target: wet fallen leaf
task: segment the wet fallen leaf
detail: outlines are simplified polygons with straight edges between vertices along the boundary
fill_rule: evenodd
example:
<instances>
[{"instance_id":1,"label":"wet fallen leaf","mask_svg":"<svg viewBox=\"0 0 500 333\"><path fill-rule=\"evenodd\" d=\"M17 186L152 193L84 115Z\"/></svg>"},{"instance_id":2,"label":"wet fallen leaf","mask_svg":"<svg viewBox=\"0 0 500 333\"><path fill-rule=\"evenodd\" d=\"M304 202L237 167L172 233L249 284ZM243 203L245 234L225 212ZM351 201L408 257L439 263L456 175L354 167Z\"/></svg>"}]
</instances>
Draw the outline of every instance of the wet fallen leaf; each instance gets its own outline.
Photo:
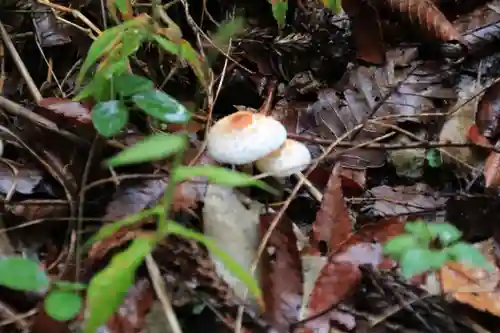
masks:
<instances>
[{"instance_id":1,"label":"wet fallen leaf","mask_svg":"<svg viewBox=\"0 0 500 333\"><path fill-rule=\"evenodd\" d=\"M486 54L492 50L493 46L500 38L500 15L498 8L500 1L496 0L491 1L481 1L486 3L480 5L480 1L474 1L481 6L473 11L461 15L455 20L452 23L455 28L463 37L469 48L469 53L479 56L479 55Z\"/></svg>"},{"instance_id":2,"label":"wet fallen leaf","mask_svg":"<svg viewBox=\"0 0 500 333\"><path fill-rule=\"evenodd\" d=\"M426 184L418 184L415 186L407 187L403 186L397 187L392 187L384 185L373 188L369 191L374 201L373 205L368 209L371 215L388 217L389 216L408 215L440 210L444 208L447 198L438 197Z\"/></svg>"},{"instance_id":3,"label":"wet fallen leaf","mask_svg":"<svg viewBox=\"0 0 500 333\"><path fill-rule=\"evenodd\" d=\"M484 135L486 138L493 139L497 138L500 133L500 80L487 89L483 96L479 100L477 111L475 115L475 122L479 130L480 134Z\"/></svg>"},{"instance_id":4,"label":"wet fallen leaf","mask_svg":"<svg viewBox=\"0 0 500 333\"><path fill-rule=\"evenodd\" d=\"M44 178L43 172L34 165L22 165L9 160L8 164L4 162L0 164L0 191L4 194L17 192L23 194L32 194L36 188Z\"/></svg>"},{"instance_id":5,"label":"wet fallen leaf","mask_svg":"<svg viewBox=\"0 0 500 333\"><path fill-rule=\"evenodd\" d=\"M40 100L39 105L34 108L34 112L35 112L54 122L60 127L77 133L88 139L92 139L95 133L90 114L90 106L80 102L73 101L69 99L54 97L48 97Z\"/></svg>"},{"instance_id":6,"label":"wet fallen leaf","mask_svg":"<svg viewBox=\"0 0 500 333\"><path fill-rule=\"evenodd\" d=\"M485 180L485 188L497 188L500 184L500 154L496 152L491 152L486 160L483 173Z\"/></svg>"},{"instance_id":7,"label":"wet fallen leaf","mask_svg":"<svg viewBox=\"0 0 500 333\"><path fill-rule=\"evenodd\" d=\"M261 275L260 279L266 307L265 315L272 326L281 332L288 331L290 325L300 319L299 312L302 304L303 288L303 282L302 267L297 246L296 245L297 241L293 230L292 221L285 216L279 223L272 233L261 259ZM275 215L272 214L261 216L260 222L261 232L261 236L265 235Z\"/></svg>"}]
</instances>

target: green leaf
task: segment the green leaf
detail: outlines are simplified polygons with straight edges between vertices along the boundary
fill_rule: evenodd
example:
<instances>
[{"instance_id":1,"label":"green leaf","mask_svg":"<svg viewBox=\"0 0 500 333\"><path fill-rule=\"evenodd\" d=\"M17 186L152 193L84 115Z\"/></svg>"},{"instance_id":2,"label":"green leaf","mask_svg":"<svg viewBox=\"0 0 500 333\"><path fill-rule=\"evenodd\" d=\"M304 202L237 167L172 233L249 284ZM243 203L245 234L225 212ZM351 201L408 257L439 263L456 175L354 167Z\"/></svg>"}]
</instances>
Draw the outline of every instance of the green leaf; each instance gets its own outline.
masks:
<instances>
[{"instance_id":1,"label":"green leaf","mask_svg":"<svg viewBox=\"0 0 500 333\"><path fill-rule=\"evenodd\" d=\"M324 6L330 9L335 13L337 14L341 12L342 11L341 4L341 0L322 0Z\"/></svg>"},{"instance_id":2,"label":"green leaf","mask_svg":"<svg viewBox=\"0 0 500 333\"><path fill-rule=\"evenodd\" d=\"M253 277L250 273L239 264L227 253L216 246L216 242L212 239L207 237L201 233L189 229L174 221L168 221L166 228L166 233L172 234L176 234L185 238L192 239L198 241L207 247L210 251L216 255L232 274L243 282L251 293L258 299L262 299L262 294L257 281Z\"/></svg>"},{"instance_id":3,"label":"green leaf","mask_svg":"<svg viewBox=\"0 0 500 333\"><path fill-rule=\"evenodd\" d=\"M456 261L464 264L484 268L486 268L491 271L493 267L485 258L478 249L471 245L463 242L459 242L445 249L450 257L450 260Z\"/></svg>"},{"instance_id":4,"label":"green leaf","mask_svg":"<svg viewBox=\"0 0 500 333\"><path fill-rule=\"evenodd\" d=\"M136 271L145 258L153 249L154 243L151 238L144 237L140 237L133 240L132 244L124 251L114 256L108 266L94 276L90 282L87 294L87 307L88 315L84 325L84 333L95 333L100 326L104 324L121 305L128 290L135 280Z\"/></svg>"},{"instance_id":5,"label":"green leaf","mask_svg":"<svg viewBox=\"0 0 500 333\"><path fill-rule=\"evenodd\" d=\"M11 289L23 291L40 291L44 292L48 288L50 283L49 278L36 262L19 256L13 256L0 259L0 284Z\"/></svg>"},{"instance_id":6,"label":"green leaf","mask_svg":"<svg viewBox=\"0 0 500 333\"><path fill-rule=\"evenodd\" d=\"M433 149L429 149L426 154L426 158L428 162L428 165L433 168L438 168L442 166L443 162L442 157L438 149L432 148Z\"/></svg>"},{"instance_id":7,"label":"green leaf","mask_svg":"<svg viewBox=\"0 0 500 333\"><path fill-rule=\"evenodd\" d=\"M110 236L117 231L123 227L133 225L141 221L154 214L153 209L146 209L138 213L132 215L128 215L128 216L120 220L105 225L100 228L99 231L90 238L85 245L86 248L99 240L105 239L105 238Z\"/></svg>"},{"instance_id":8,"label":"green leaf","mask_svg":"<svg viewBox=\"0 0 500 333\"><path fill-rule=\"evenodd\" d=\"M92 44L82 65L77 80L77 85L80 84L92 65L96 63L101 57L107 56L108 53L116 48L121 48L117 46L124 36L129 35L133 35L133 33L127 34L131 28L134 33L140 33L142 39L146 35L143 33L144 29L149 23L149 18L146 16L138 16L134 19L126 21L119 25L105 30Z\"/></svg>"},{"instance_id":9,"label":"green leaf","mask_svg":"<svg viewBox=\"0 0 500 333\"><path fill-rule=\"evenodd\" d=\"M175 55L181 59L186 61L190 66L194 72L200 82L205 88L208 87L207 72L208 68L206 68L202 58L198 52L194 49L188 41L182 39L179 43L174 43L170 41L162 36L158 35L154 35L153 38L163 49Z\"/></svg>"},{"instance_id":10,"label":"green leaf","mask_svg":"<svg viewBox=\"0 0 500 333\"><path fill-rule=\"evenodd\" d=\"M54 281L53 284L55 286L59 289L61 290L72 291L78 291L85 290L87 287L87 285L82 283L65 281Z\"/></svg>"},{"instance_id":11,"label":"green leaf","mask_svg":"<svg viewBox=\"0 0 500 333\"><path fill-rule=\"evenodd\" d=\"M418 221L410 222L405 224L405 231L411 234L418 239L419 243L424 247L428 247L433 238L432 238L430 233L427 227L427 223L426 223L422 220L416 220Z\"/></svg>"},{"instance_id":12,"label":"green leaf","mask_svg":"<svg viewBox=\"0 0 500 333\"><path fill-rule=\"evenodd\" d=\"M172 123L185 123L189 120L191 115L184 105L164 92L154 89L136 94L131 97L134 103L146 113L159 120Z\"/></svg>"},{"instance_id":13,"label":"green leaf","mask_svg":"<svg viewBox=\"0 0 500 333\"><path fill-rule=\"evenodd\" d=\"M455 242L461 238L462 234L456 227L448 223L427 223L427 227L433 239L438 239L443 247L445 247Z\"/></svg>"},{"instance_id":14,"label":"green leaf","mask_svg":"<svg viewBox=\"0 0 500 333\"><path fill-rule=\"evenodd\" d=\"M96 73L98 73L104 77L111 79L115 76L121 75L127 71L129 66L129 62L128 58L122 56L116 59L115 59L102 68Z\"/></svg>"},{"instance_id":15,"label":"green leaf","mask_svg":"<svg viewBox=\"0 0 500 333\"><path fill-rule=\"evenodd\" d=\"M222 50L226 50L229 44L230 39L243 32L245 28L245 20L241 17L235 17L229 21L225 22L219 26L216 32L212 37L212 42L216 45Z\"/></svg>"},{"instance_id":16,"label":"green leaf","mask_svg":"<svg viewBox=\"0 0 500 333\"><path fill-rule=\"evenodd\" d=\"M118 76L113 78L114 86L115 91L123 97L127 97L131 96L135 94L141 93L153 90L154 85L152 81L144 77L130 73L126 72Z\"/></svg>"},{"instance_id":17,"label":"green leaf","mask_svg":"<svg viewBox=\"0 0 500 333\"><path fill-rule=\"evenodd\" d=\"M84 77L92 65L96 63L98 59L102 57L114 47L115 47L117 42L121 37L122 30L122 26L117 26L106 30L93 42L88 51L85 59L81 67L80 72L77 79L78 86L82 81Z\"/></svg>"},{"instance_id":18,"label":"green leaf","mask_svg":"<svg viewBox=\"0 0 500 333\"><path fill-rule=\"evenodd\" d=\"M95 127L100 134L106 137L109 137L117 133L127 124L128 120L128 112L127 108L123 102L118 100L110 100L112 101L101 102L95 105L92 110L91 115L92 121Z\"/></svg>"},{"instance_id":19,"label":"green leaf","mask_svg":"<svg viewBox=\"0 0 500 333\"><path fill-rule=\"evenodd\" d=\"M187 145L187 139L185 135L174 135L163 133L159 133L147 137L142 141L122 151L118 154L110 159L105 163L109 166L115 166L132 164L163 159L171 155L182 151Z\"/></svg>"},{"instance_id":20,"label":"green leaf","mask_svg":"<svg viewBox=\"0 0 500 333\"><path fill-rule=\"evenodd\" d=\"M117 7L119 11L123 14L125 14L129 12L127 4L127 0L115 0L116 7Z\"/></svg>"},{"instance_id":21,"label":"green leaf","mask_svg":"<svg viewBox=\"0 0 500 333\"><path fill-rule=\"evenodd\" d=\"M77 96L72 99L76 101L80 101L86 98L91 97L97 102L106 101L115 97L111 95L111 90L110 81L105 77L99 73L96 73L94 77L88 82L82 90Z\"/></svg>"},{"instance_id":22,"label":"green leaf","mask_svg":"<svg viewBox=\"0 0 500 333\"><path fill-rule=\"evenodd\" d=\"M44 308L48 315L54 319L60 321L66 321L71 319L78 315L82 307L82 300L80 296L74 293L67 292L63 291L53 291L48 294L44 301Z\"/></svg>"},{"instance_id":23,"label":"green leaf","mask_svg":"<svg viewBox=\"0 0 500 333\"><path fill-rule=\"evenodd\" d=\"M391 256L393 259L397 260L407 251L411 249L416 248L420 245L416 238L409 234L403 234L394 237L387 242L384 247L384 253Z\"/></svg>"},{"instance_id":24,"label":"green leaf","mask_svg":"<svg viewBox=\"0 0 500 333\"><path fill-rule=\"evenodd\" d=\"M280 29L284 27L287 12L288 8L288 0L271 0L272 10L273 15Z\"/></svg>"},{"instance_id":25,"label":"green leaf","mask_svg":"<svg viewBox=\"0 0 500 333\"><path fill-rule=\"evenodd\" d=\"M442 259L444 265L446 258L446 254L443 261L443 255L436 258L436 251L432 251L428 249L422 248L417 248L415 249L411 249L405 252L402 256L400 261L400 265L402 274L405 278L410 278L414 276L425 272L435 267L437 262Z\"/></svg>"},{"instance_id":26,"label":"green leaf","mask_svg":"<svg viewBox=\"0 0 500 333\"><path fill-rule=\"evenodd\" d=\"M195 177L206 177L211 182L223 185L236 187L247 186L255 186L272 193L277 193L276 190L271 187L264 182L263 181L254 179L250 176L244 173L229 170L225 168L206 165L196 166L188 167L182 166L173 171L173 178L177 182Z\"/></svg>"}]
</instances>

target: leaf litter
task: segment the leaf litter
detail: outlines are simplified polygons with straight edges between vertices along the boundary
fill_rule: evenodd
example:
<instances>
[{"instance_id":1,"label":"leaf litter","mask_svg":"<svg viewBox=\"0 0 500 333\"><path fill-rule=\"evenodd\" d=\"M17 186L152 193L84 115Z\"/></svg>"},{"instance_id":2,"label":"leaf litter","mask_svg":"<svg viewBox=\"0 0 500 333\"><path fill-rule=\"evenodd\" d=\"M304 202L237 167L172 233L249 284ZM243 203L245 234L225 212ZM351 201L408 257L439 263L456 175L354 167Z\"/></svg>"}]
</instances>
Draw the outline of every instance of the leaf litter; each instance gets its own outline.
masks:
<instances>
[{"instance_id":1,"label":"leaf litter","mask_svg":"<svg viewBox=\"0 0 500 333\"><path fill-rule=\"evenodd\" d=\"M140 251L138 244L154 237L155 218L147 217L131 222L126 218L154 207L161 200L173 176L184 180L175 188L169 218L189 230L198 230L258 279L263 300L253 298L210 243L168 234L153 251L164 287L185 332L229 329L262 332L396 331L453 332L494 331L498 324L498 234L496 224L499 186L498 105L500 1L425 1L407 0L320 2L219 1L215 4L172 2L167 14L173 21L147 48L134 47L141 37L131 37L130 45L115 43L116 36L104 33L110 59L120 50L134 55L126 67L145 78L130 85L121 84L138 76L116 77L122 100L72 100L81 85L78 68L91 69L83 60L93 40L109 23L126 20L129 32L142 26L147 8L127 1L107 2L104 14L100 4L84 1L3 2L0 6L0 21L3 45L0 61L2 157L0 191L3 198L1 252L6 258L21 254L31 258L54 280L89 283L97 274L109 274L122 298L114 299L118 307L100 328L109 332L134 332L173 329L162 317L163 304L142 264L136 275L118 276L102 270L110 263L118 267L127 260L112 261L118 253ZM289 138L305 143L315 159L314 168L284 179L263 178L259 189L245 188L258 173L252 166L236 167L246 173L234 178L219 169L218 177L229 184L239 183L243 188L233 189L213 184L214 178L204 166L218 166L203 151L210 123L242 108L265 112L285 125ZM447 221L461 229L465 241L474 243L494 269L489 272L450 262L437 271L405 280L398 274L398 263L383 254L383 243L403 232L405 223L422 218L428 223ZM42 310L46 294L1 288L2 331L65 332L90 322L83 309L73 321L57 321ZM190 177L185 168L170 175L174 159L163 150L147 152L158 161L110 168L102 166L126 146L139 146L148 135L163 137L188 132L186 162L194 166L198 177ZM89 246L86 242L103 224L125 219L124 223ZM98 306L105 294L83 294L86 306ZM212 99L201 93L200 87L220 89ZM442 165L429 159L431 149L442 155ZM173 55L155 51L158 44L172 51ZM170 39L176 25L180 45ZM273 194L263 193L267 185L277 189ZM236 16L219 30L214 27ZM193 13L205 13L206 21ZM108 13L113 20L102 20Z\"/></svg>"}]
</instances>

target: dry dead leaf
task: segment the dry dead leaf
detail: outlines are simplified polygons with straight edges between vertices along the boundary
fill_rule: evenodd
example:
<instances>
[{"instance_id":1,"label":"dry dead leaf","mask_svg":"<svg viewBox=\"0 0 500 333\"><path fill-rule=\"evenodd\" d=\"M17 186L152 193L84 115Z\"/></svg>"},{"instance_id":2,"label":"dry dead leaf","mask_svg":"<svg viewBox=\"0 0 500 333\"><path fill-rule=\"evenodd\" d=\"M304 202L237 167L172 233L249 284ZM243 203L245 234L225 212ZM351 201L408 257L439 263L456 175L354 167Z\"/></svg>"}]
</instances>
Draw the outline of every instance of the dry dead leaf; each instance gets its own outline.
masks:
<instances>
[{"instance_id":1,"label":"dry dead leaf","mask_svg":"<svg viewBox=\"0 0 500 333\"><path fill-rule=\"evenodd\" d=\"M457 263L450 263L442 267L440 271L441 284L444 292L451 294L456 301L467 304L481 311L487 311L497 316L500 316L500 293L497 287L500 280L500 269L496 266L492 246L492 242L486 241L479 244L476 244L488 262L492 264L493 270L490 272L486 269L467 266Z\"/></svg>"}]
</instances>

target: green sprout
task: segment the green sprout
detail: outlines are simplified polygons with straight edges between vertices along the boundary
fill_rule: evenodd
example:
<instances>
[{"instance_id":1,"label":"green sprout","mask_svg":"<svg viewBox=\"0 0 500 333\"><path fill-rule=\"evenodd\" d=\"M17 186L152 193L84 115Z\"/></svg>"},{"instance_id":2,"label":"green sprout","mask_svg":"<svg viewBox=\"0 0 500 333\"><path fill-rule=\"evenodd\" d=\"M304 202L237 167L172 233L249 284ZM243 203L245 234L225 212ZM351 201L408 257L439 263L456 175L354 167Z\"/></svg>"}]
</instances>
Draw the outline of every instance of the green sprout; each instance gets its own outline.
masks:
<instances>
[{"instance_id":1,"label":"green sprout","mask_svg":"<svg viewBox=\"0 0 500 333\"><path fill-rule=\"evenodd\" d=\"M448 223L426 223L422 220L405 224L405 232L386 242L383 252L399 262L402 275L406 278L410 278L416 275L424 273L428 271L437 270L449 261L457 262L473 266L485 268L491 271L492 267L486 260L479 250L465 242L459 241L463 234L454 226Z\"/></svg>"}]
</instances>

